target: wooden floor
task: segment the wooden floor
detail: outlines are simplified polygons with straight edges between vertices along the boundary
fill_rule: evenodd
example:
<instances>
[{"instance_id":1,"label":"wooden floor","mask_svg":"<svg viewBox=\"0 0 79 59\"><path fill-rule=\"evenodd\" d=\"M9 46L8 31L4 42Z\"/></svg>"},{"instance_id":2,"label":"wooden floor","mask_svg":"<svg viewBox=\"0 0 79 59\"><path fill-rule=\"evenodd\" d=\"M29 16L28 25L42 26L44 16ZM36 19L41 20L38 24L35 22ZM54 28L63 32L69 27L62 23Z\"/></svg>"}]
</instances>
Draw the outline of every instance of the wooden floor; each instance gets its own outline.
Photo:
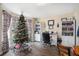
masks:
<instances>
[{"instance_id":1,"label":"wooden floor","mask_svg":"<svg viewBox=\"0 0 79 59\"><path fill-rule=\"evenodd\" d=\"M49 47L51 46L45 46L42 44L38 42L34 42L32 43L31 44L31 48L32 50L28 52L24 51L19 53L15 53L11 50L7 53L3 56L58 56L58 52L56 47L55 46Z\"/></svg>"}]
</instances>

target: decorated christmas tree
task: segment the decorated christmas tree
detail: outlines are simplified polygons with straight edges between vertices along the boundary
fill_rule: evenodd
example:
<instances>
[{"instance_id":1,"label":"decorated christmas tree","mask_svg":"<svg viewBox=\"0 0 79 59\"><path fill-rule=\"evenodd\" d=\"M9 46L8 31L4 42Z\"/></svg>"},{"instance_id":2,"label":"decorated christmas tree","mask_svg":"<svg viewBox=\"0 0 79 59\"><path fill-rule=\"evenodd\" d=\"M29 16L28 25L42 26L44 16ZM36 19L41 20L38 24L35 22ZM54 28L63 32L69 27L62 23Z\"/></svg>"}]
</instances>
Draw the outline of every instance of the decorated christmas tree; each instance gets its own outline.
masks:
<instances>
[{"instance_id":1,"label":"decorated christmas tree","mask_svg":"<svg viewBox=\"0 0 79 59\"><path fill-rule=\"evenodd\" d=\"M18 44L16 43L20 44L18 43L23 44L24 42L28 42L28 32L25 20L25 16L24 18L23 14L21 14L16 26L14 38L13 42L14 40L14 43Z\"/></svg>"}]
</instances>

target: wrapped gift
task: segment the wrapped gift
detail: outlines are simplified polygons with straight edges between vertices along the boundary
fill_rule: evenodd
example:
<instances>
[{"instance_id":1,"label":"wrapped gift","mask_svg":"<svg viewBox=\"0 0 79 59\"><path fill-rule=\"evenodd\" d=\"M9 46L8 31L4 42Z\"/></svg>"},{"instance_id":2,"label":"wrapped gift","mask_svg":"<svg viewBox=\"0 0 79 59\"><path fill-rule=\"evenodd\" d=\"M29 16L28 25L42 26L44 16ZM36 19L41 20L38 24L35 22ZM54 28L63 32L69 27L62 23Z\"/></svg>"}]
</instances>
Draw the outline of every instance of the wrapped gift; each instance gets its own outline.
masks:
<instances>
[{"instance_id":1,"label":"wrapped gift","mask_svg":"<svg viewBox=\"0 0 79 59\"><path fill-rule=\"evenodd\" d=\"M16 44L15 47L17 49L18 49L22 46L20 44Z\"/></svg>"}]
</instances>

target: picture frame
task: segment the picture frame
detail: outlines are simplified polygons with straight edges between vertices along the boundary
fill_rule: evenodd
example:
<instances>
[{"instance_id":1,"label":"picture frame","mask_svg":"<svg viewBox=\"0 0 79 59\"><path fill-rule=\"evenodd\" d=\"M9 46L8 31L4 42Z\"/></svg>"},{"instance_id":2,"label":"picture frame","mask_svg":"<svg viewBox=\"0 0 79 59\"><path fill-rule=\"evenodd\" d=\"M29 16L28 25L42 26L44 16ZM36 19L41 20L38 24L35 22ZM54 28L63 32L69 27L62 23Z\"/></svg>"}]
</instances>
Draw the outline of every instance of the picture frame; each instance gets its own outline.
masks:
<instances>
[{"instance_id":1,"label":"picture frame","mask_svg":"<svg viewBox=\"0 0 79 59\"><path fill-rule=\"evenodd\" d=\"M48 20L48 25L50 26L54 26L54 20Z\"/></svg>"},{"instance_id":2,"label":"picture frame","mask_svg":"<svg viewBox=\"0 0 79 59\"><path fill-rule=\"evenodd\" d=\"M53 29L54 24L54 20L48 20L48 23L49 29Z\"/></svg>"}]
</instances>

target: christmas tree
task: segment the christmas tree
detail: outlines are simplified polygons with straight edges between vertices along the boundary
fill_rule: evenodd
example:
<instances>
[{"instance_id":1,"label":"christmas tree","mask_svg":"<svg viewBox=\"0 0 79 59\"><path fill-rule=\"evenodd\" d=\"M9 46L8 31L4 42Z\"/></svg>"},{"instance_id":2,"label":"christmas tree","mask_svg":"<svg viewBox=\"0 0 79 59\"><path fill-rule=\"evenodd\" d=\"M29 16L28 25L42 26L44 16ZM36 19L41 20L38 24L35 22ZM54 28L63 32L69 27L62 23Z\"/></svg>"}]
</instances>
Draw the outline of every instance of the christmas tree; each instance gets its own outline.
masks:
<instances>
[{"instance_id":1,"label":"christmas tree","mask_svg":"<svg viewBox=\"0 0 79 59\"><path fill-rule=\"evenodd\" d=\"M23 14L21 14L17 24L16 27L14 38L16 39L12 40L15 42L13 43L17 43L15 44L19 43L23 44L24 42L28 42L28 32L25 20L25 16L24 18Z\"/></svg>"}]
</instances>

